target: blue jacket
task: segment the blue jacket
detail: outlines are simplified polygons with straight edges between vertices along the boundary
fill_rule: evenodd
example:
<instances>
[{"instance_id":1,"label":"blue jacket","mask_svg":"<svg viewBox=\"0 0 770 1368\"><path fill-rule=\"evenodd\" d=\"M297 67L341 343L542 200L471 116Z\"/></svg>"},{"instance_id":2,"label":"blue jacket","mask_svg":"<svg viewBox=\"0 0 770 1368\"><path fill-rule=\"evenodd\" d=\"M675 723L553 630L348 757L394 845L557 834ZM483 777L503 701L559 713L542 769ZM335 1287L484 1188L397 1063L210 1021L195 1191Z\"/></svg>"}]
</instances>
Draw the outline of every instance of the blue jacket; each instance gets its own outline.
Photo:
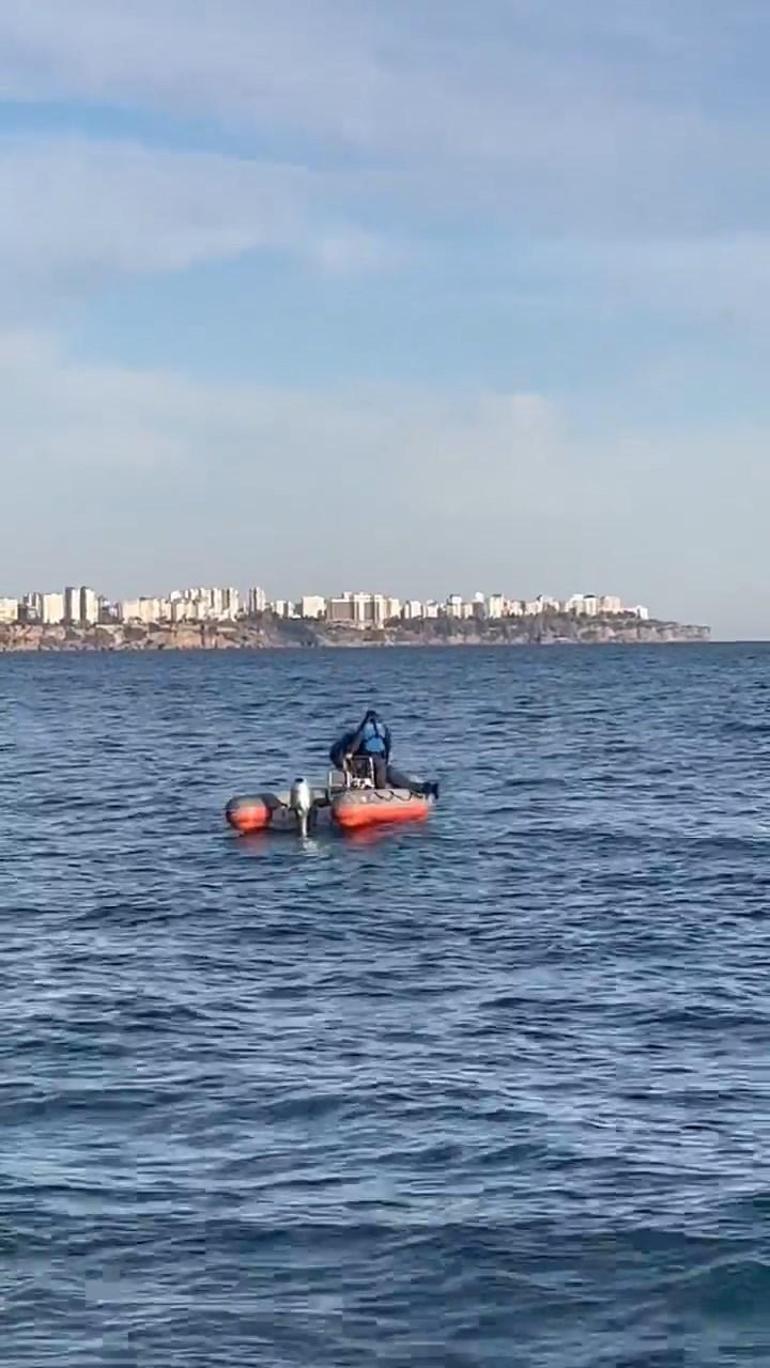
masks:
<instances>
[{"instance_id":1,"label":"blue jacket","mask_svg":"<svg viewBox=\"0 0 770 1368\"><path fill-rule=\"evenodd\" d=\"M390 729L378 717L371 721L366 721L354 732L346 732L334 742L330 750L330 759L335 768L341 768L346 755L366 756L383 755L387 763L390 758L392 741Z\"/></svg>"}]
</instances>

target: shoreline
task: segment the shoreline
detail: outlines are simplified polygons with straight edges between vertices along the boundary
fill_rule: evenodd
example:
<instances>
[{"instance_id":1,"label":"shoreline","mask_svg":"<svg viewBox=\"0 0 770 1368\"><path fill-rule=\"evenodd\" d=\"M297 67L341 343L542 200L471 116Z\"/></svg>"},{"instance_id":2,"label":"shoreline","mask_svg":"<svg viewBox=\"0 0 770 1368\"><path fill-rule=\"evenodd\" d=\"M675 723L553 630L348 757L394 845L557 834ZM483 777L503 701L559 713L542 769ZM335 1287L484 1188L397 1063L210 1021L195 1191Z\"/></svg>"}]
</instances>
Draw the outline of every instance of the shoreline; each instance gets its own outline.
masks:
<instances>
[{"instance_id":1,"label":"shoreline","mask_svg":"<svg viewBox=\"0 0 770 1368\"><path fill-rule=\"evenodd\" d=\"M564 620L525 625L519 620L503 620L484 625L432 623L419 629L398 626L360 631L328 627L324 624L294 619L274 619L258 623L225 623L201 625L146 626L113 624L90 627L48 627L19 624L0 625L0 654L140 653L170 651L355 650L365 648L389 649L406 647L410 649L492 647L496 649L524 647L691 644L711 642L710 628L658 621Z\"/></svg>"}]
</instances>

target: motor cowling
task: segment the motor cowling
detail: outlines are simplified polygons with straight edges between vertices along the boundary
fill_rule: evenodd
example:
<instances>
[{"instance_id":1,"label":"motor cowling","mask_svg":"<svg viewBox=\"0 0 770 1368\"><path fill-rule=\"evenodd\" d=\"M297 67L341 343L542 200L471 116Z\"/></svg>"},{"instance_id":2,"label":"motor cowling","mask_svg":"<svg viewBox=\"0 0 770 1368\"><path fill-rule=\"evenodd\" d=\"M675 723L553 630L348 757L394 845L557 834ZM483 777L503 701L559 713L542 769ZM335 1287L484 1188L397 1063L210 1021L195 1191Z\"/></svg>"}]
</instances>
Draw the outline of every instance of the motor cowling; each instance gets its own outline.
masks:
<instances>
[{"instance_id":1,"label":"motor cowling","mask_svg":"<svg viewBox=\"0 0 770 1368\"><path fill-rule=\"evenodd\" d=\"M296 778L292 784L289 797L289 805L296 817L299 830L301 835L307 835L309 818L313 805L312 794L307 780L303 778Z\"/></svg>"}]
</instances>

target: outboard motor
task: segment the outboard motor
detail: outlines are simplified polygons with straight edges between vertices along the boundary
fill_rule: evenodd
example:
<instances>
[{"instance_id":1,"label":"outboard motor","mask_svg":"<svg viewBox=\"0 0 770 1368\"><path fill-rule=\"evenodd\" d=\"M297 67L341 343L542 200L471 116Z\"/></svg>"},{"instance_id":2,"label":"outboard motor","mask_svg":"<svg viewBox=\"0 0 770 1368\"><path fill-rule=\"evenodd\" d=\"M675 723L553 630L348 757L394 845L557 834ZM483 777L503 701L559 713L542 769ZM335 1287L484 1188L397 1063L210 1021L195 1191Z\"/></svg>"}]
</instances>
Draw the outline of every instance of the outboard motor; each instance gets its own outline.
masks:
<instances>
[{"instance_id":1,"label":"outboard motor","mask_svg":"<svg viewBox=\"0 0 770 1368\"><path fill-rule=\"evenodd\" d=\"M313 802L311 791L306 779L298 778L292 783L289 799L289 806L296 817L299 834L305 839L308 834L308 828L309 816L312 810Z\"/></svg>"}]
</instances>

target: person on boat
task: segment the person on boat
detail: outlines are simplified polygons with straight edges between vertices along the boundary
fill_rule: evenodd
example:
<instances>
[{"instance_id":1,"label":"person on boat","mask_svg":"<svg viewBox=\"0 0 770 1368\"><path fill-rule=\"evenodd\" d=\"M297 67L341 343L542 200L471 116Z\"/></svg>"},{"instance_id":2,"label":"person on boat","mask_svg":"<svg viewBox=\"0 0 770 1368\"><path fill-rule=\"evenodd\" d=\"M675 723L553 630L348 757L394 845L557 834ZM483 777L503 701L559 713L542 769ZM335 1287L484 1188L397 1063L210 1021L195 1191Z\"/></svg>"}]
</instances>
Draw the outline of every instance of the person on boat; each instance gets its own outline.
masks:
<instances>
[{"instance_id":1,"label":"person on boat","mask_svg":"<svg viewBox=\"0 0 770 1368\"><path fill-rule=\"evenodd\" d=\"M353 732L347 732L333 744L329 755L333 764L347 774L357 778L366 778L371 774L375 788L385 788L388 784L388 769L392 744L390 730L374 710L369 710L358 728Z\"/></svg>"},{"instance_id":2,"label":"person on boat","mask_svg":"<svg viewBox=\"0 0 770 1368\"><path fill-rule=\"evenodd\" d=\"M357 731L345 733L332 744L330 758L333 765L347 775L359 778L372 778L375 789L402 788L427 796L438 797L438 783L420 783L403 775L390 764L392 741L390 729L374 710L368 710Z\"/></svg>"}]
</instances>

